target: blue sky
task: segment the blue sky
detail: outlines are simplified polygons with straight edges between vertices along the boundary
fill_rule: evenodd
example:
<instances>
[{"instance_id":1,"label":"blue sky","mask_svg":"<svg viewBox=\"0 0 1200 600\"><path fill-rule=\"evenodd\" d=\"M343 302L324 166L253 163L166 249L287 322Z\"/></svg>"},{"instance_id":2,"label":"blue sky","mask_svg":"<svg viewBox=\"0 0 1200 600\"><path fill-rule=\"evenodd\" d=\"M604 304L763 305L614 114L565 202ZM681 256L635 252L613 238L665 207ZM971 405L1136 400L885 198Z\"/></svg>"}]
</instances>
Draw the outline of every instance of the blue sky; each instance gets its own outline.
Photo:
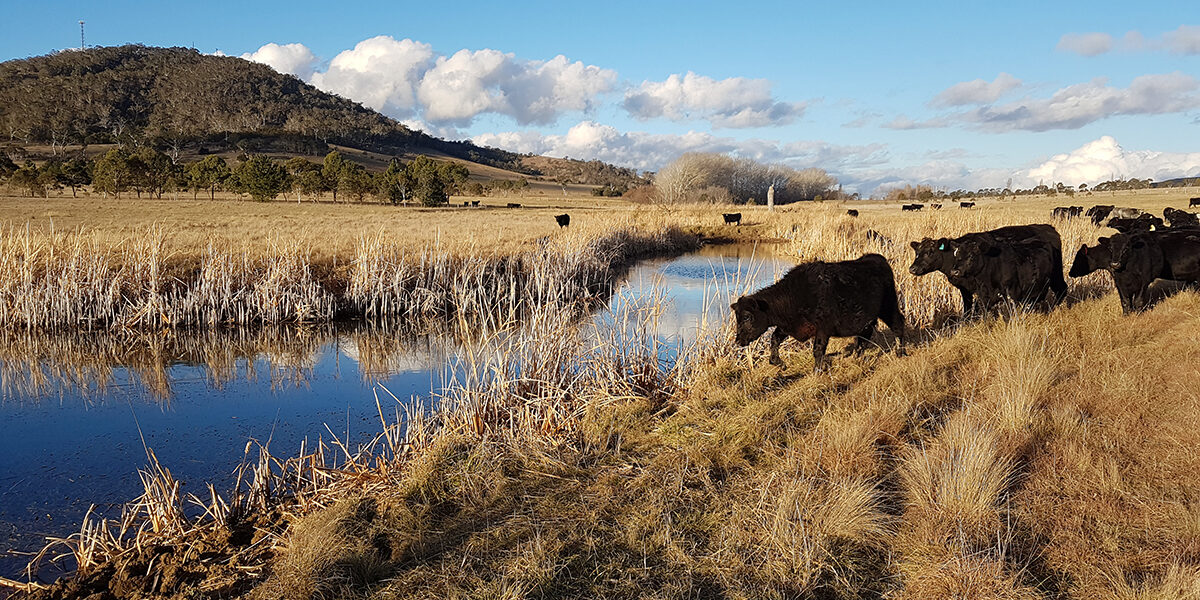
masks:
<instances>
[{"instance_id":1,"label":"blue sky","mask_svg":"<svg viewBox=\"0 0 1200 600\"><path fill-rule=\"evenodd\" d=\"M1040 180L1093 183L1113 175L1162 178L1200 173L1200 11L1190 2L933 3L635 2L576 3L254 2L92 2L5 2L0 30L0 59L20 58L78 45L78 19L86 20L88 45L179 45L258 60L438 135L533 152L603 160L652 170L687 150L729 152L793 166L826 168L852 188L866 192L898 183L927 183L944 188L1033 184Z\"/></svg>"}]
</instances>

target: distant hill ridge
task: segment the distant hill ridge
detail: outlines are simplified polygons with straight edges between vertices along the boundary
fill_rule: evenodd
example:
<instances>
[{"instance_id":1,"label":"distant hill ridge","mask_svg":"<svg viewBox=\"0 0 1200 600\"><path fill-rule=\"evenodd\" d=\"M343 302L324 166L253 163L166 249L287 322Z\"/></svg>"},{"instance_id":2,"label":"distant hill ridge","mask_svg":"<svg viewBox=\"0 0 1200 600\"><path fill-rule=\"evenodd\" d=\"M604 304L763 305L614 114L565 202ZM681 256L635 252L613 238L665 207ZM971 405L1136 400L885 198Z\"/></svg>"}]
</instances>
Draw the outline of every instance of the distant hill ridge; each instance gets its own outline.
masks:
<instances>
[{"instance_id":1,"label":"distant hill ridge","mask_svg":"<svg viewBox=\"0 0 1200 600\"><path fill-rule=\"evenodd\" d=\"M440 139L412 129L358 103L317 89L293 76L280 73L268 66L233 57L205 55L191 48L128 45L69 51L0 63L0 140L23 144L47 144L53 147L137 141L162 148L183 147L217 151L234 147L296 154L321 155L331 144L396 156L407 154L439 154L528 175L540 175L576 183L601 185L637 179L636 171L594 161L536 158L474 144Z\"/></svg>"}]
</instances>

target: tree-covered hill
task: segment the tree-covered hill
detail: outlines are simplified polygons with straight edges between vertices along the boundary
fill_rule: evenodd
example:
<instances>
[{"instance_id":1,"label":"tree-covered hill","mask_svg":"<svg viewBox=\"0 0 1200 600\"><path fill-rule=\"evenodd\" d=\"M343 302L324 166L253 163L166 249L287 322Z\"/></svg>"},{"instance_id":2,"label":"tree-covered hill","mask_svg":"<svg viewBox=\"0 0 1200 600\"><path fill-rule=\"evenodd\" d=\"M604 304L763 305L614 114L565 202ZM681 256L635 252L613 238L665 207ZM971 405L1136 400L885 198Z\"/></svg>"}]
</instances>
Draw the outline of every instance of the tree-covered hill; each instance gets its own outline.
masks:
<instances>
[{"instance_id":1,"label":"tree-covered hill","mask_svg":"<svg viewBox=\"0 0 1200 600\"><path fill-rule=\"evenodd\" d=\"M580 161L535 158L464 142L445 141L411 129L363 105L319 90L295 77L279 73L268 66L232 57L205 55L193 49L130 45L70 51L0 63L0 140L22 145L49 145L52 154L69 146L127 143L152 146L165 151L201 149L200 154L225 150L269 151L323 156L331 144L395 156L410 154L443 155L526 174L579 183L610 185L619 180L636 181L635 171L607 165L599 171Z\"/></svg>"}]
</instances>

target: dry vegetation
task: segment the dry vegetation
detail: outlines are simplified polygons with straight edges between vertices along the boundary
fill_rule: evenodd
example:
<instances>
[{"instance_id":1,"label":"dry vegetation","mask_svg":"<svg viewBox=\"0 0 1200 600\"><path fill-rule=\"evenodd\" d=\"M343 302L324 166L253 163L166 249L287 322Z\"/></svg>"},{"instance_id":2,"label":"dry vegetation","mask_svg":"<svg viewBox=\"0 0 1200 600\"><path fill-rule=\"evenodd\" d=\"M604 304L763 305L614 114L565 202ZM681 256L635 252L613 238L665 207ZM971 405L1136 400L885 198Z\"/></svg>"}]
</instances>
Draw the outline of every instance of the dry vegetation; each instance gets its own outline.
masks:
<instances>
[{"instance_id":1,"label":"dry vegetation","mask_svg":"<svg viewBox=\"0 0 1200 600\"><path fill-rule=\"evenodd\" d=\"M784 345L787 373L765 364L763 343L743 352L732 349L730 327L721 325L674 364L659 360L659 348L630 333L651 327L659 298L639 304L613 329L578 328L555 302L531 312L517 331L495 325L463 359L467 374L448 388L436 413L387 419L377 443L357 451L333 444L285 461L264 456L248 469L240 495L197 499L208 515L199 521L185 519L168 473L151 460L145 498L129 507L123 527L92 523L66 544L83 566L81 578L41 593L42 597L129 596L304 598L484 597L1155 598L1200 598L1200 385L1200 295L1186 291L1141 314L1124 316L1104 274L1073 282L1069 302L1050 313L1020 313L1001 320L949 325L958 301L940 276L908 277L909 240L1015 223L1046 222L1052 203L1023 201L916 214L871 207L854 221L839 207L798 206L770 214L754 210L730 237L781 238L802 257L841 258L876 250L888 257L898 275L907 316L927 334L905 358L878 352L834 358L830 371L814 375L804 347ZM684 230L711 227L721 208L681 207L637 214ZM1105 233L1085 222L1058 223L1068 261L1078 245ZM1152 208L1161 198L1128 196L1096 200ZM553 279L557 267L531 271L534 290ZM867 241L870 228L893 242Z\"/></svg>"}]
</instances>

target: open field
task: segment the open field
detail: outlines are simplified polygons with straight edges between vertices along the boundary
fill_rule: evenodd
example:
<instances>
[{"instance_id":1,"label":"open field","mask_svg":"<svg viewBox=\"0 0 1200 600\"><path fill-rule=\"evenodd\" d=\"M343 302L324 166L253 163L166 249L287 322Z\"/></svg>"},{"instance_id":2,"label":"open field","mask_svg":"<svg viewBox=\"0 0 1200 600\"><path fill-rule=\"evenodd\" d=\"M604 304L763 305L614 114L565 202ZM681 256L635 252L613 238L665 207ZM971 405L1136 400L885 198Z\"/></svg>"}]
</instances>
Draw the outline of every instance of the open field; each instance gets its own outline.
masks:
<instances>
[{"instance_id":1,"label":"open field","mask_svg":"<svg viewBox=\"0 0 1200 600\"><path fill-rule=\"evenodd\" d=\"M527 313L527 326L470 356L471 374L446 390L438 412L387 422L377 444L358 453L334 446L257 464L242 495L201 500L209 512L199 521L185 519L176 483L156 463L147 470L147 492L121 525L92 523L68 546L84 566L80 579L40 593L47 598L105 596L308 598L480 597L981 598L1184 598L1200 596L1200 398L1200 295L1186 291L1141 314L1123 316L1105 273L1070 282L1068 302L1053 311L955 325L957 298L941 276L910 277L908 241L1018 223L1053 222L1060 231L1067 266L1078 245L1112 233L1082 220L1055 222L1048 217L1053 206L1103 203L1144 208L1183 207L1196 190L1148 191L1073 199L985 200L975 209L902 213L895 207L859 204L862 217L845 217L846 205L792 205L775 211L717 206L582 208L578 231L556 232L541 246L534 231L510 234L513 248L544 248L529 265L568 265L556 258L596 246L610 219L647 248L664 248L656 232L775 241L797 258L842 259L873 251L890 258L917 343L905 357L872 350L862 357L835 356L830 371L813 375L806 346L784 344L785 371L767 365L763 340L744 352L732 347L728 323L709 333L676 364L660 362L655 348L620 339L612 332L579 332L558 302ZM422 238L389 246L353 246L351 269L371 280L386 280L404 255L429 242ZM335 206L360 211L341 231L390 211L414 217L416 231L452 219L457 211ZM478 212L550 219L555 207ZM530 279L547 283L574 271L532 268ZM720 226L721 211L745 213L742 228ZM454 223L467 241L491 222ZM635 322L653 320L654 304L623 319ZM245 210L281 211L289 206L246 204ZM316 213L296 226L320 227Z\"/></svg>"}]
</instances>

